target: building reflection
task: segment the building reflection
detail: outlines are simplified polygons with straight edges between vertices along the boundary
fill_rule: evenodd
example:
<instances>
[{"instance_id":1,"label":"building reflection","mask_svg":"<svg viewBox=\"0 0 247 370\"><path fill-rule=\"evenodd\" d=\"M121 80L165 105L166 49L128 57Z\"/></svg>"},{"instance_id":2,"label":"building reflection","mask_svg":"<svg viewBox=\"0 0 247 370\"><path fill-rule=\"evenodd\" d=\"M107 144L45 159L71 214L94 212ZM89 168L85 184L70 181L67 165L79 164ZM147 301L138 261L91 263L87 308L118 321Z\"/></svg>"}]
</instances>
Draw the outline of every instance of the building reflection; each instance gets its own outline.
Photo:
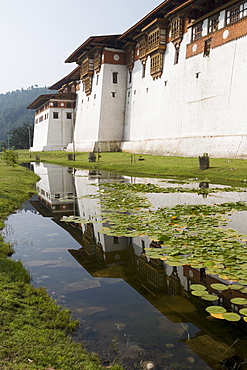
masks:
<instances>
[{"instance_id":1,"label":"building reflection","mask_svg":"<svg viewBox=\"0 0 247 370\"><path fill-rule=\"evenodd\" d=\"M70 234L79 244L78 249L69 249L69 253L77 260L80 265L94 277L107 278L121 278L129 284L173 323L192 323L199 328L199 333L196 338L186 340L188 345L210 366L215 367L215 358L223 364L229 363L229 367L223 368L233 368L234 364L240 364L246 355L246 328L242 321L238 323L231 323L209 317L205 309L210 304L199 297L191 295L190 284L203 284L211 294L218 295L219 299L217 304L223 306L228 310L238 312L239 306L233 305L230 300L235 297L242 297L246 298L246 294L231 289L219 292L210 287L212 283L223 283L217 276L207 275L204 269L198 269L187 266L170 267L162 260L149 258L145 253L145 247L160 247L155 242L151 242L145 237L137 237L133 238L125 237L108 236L100 233L101 226L106 226L103 222L100 215L101 207L98 195L102 184L110 180L108 173L101 173L78 170L73 174L67 169L47 164L34 165L34 170L41 178L37 184L38 200L33 202L34 207L43 215L50 217ZM85 224L60 221L61 215L77 215L89 222ZM130 179L116 176L114 181L130 181ZM229 347L229 351L225 350L218 357L219 345L225 349ZM204 339L210 342L210 355L207 346L202 344ZM175 202L174 193L168 203ZM155 194L153 198L160 205ZM193 194L188 194L188 198L192 199ZM180 201L185 201L179 193ZM84 197L89 194L96 197ZM236 341L233 351L231 346ZM241 337L241 342L235 339ZM244 369L245 364L240 367ZM210 202L215 201L209 198Z\"/></svg>"}]
</instances>

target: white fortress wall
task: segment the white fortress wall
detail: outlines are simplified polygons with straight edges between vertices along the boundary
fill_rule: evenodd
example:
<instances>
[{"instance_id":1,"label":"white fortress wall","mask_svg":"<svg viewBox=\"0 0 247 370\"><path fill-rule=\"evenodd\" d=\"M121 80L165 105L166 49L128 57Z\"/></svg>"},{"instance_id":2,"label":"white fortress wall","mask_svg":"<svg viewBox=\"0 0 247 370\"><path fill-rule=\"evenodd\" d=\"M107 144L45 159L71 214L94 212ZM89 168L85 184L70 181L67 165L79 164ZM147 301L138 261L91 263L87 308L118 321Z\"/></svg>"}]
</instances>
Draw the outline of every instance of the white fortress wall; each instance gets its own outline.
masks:
<instances>
[{"instance_id":1,"label":"white fortress wall","mask_svg":"<svg viewBox=\"0 0 247 370\"><path fill-rule=\"evenodd\" d=\"M150 56L147 60L146 75L143 79L141 61L136 61L133 73L133 81L132 86L128 86L127 95L125 131L125 140L122 146L123 151L160 154L181 155L199 155L206 151L212 156L224 156L229 157L244 156L247 145L246 137L247 133L246 118L246 110L244 102L247 88L244 77L247 71L247 37L245 36L226 42L227 38L231 37L232 28L229 26L216 36L226 43L211 49L209 56L203 56L203 52L186 58L186 50L191 38L191 30L184 35L181 45L178 64L174 64L175 50L173 43L168 44L164 56L163 75L154 81L150 74ZM203 32L207 32L207 20L204 20ZM191 50L196 50L196 41ZM224 12L221 12L221 20L223 17Z\"/></svg>"},{"instance_id":2,"label":"white fortress wall","mask_svg":"<svg viewBox=\"0 0 247 370\"><path fill-rule=\"evenodd\" d=\"M43 115L42 113L35 116L34 125L34 130L33 145L30 149L30 151L42 151L45 146L47 145L47 141L49 124L49 118L40 122L39 123L39 118Z\"/></svg>"},{"instance_id":3,"label":"white fortress wall","mask_svg":"<svg viewBox=\"0 0 247 370\"><path fill-rule=\"evenodd\" d=\"M74 134L75 150L78 151L92 152L94 148L94 144L98 137L99 124L100 120L101 99L102 89L102 71L100 71L99 75L97 82L97 76L95 73L92 79L92 92L88 97L84 90L84 84L82 83L77 95L77 106L75 126Z\"/></svg>"},{"instance_id":4,"label":"white fortress wall","mask_svg":"<svg viewBox=\"0 0 247 370\"><path fill-rule=\"evenodd\" d=\"M103 80L102 101L100 116L100 123L98 141L123 141L123 135L125 112L125 98L126 86L127 70L125 65L115 64L107 64L102 65ZM117 73L117 83L113 83L113 73ZM119 56L120 50L116 50L114 54L115 57Z\"/></svg>"},{"instance_id":5,"label":"white fortress wall","mask_svg":"<svg viewBox=\"0 0 247 370\"><path fill-rule=\"evenodd\" d=\"M62 150L66 148L68 143L72 141L72 137L73 127L72 128L73 120L72 109L66 108L58 108L60 109L53 108L49 108L49 127L46 147L44 147L44 151L55 150ZM58 113L58 119L54 119L53 113ZM71 118L67 118L67 113L71 113Z\"/></svg>"}]
</instances>

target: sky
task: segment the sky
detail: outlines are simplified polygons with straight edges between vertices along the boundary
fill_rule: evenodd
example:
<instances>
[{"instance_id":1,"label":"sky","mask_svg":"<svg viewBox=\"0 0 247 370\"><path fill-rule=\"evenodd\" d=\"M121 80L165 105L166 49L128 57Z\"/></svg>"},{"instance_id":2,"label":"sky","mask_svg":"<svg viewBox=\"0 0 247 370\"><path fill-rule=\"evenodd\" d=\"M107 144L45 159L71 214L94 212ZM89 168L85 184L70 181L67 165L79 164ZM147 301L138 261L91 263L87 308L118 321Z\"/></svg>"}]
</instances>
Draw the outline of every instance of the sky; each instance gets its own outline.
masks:
<instances>
[{"instance_id":1,"label":"sky","mask_svg":"<svg viewBox=\"0 0 247 370\"><path fill-rule=\"evenodd\" d=\"M22 88L26 89L32 85L45 86L50 86L64 77L77 66L73 63L64 63L66 58L90 36L108 34L122 34L162 2L162 0L0 0L0 93L4 93Z\"/></svg>"}]
</instances>

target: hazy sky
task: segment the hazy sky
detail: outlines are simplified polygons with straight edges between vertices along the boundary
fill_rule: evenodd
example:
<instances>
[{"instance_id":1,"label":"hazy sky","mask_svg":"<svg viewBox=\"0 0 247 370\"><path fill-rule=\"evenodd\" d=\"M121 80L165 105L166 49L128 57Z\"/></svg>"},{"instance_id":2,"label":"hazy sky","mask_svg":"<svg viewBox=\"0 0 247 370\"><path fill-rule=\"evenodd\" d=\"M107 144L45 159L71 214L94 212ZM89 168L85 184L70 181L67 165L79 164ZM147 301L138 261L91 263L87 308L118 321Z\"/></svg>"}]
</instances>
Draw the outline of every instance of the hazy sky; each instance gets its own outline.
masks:
<instances>
[{"instance_id":1,"label":"hazy sky","mask_svg":"<svg viewBox=\"0 0 247 370\"><path fill-rule=\"evenodd\" d=\"M49 86L68 74L77 64L65 64L64 60L91 35L110 34L121 34L133 25L163 1L160 0L34 0L0 0L0 93L28 87L32 85Z\"/></svg>"}]
</instances>

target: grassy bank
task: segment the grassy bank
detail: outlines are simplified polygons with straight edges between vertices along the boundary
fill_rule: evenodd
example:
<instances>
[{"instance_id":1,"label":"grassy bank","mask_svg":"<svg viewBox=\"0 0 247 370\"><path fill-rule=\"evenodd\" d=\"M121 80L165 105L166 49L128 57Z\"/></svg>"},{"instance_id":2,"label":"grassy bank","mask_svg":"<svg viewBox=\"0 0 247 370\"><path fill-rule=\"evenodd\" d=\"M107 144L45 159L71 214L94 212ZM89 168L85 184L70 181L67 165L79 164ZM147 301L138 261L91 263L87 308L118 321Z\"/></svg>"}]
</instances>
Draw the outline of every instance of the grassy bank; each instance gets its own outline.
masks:
<instances>
[{"instance_id":1,"label":"grassy bank","mask_svg":"<svg viewBox=\"0 0 247 370\"><path fill-rule=\"evenodd\" d=\"M110 171L132 176L138 176L172 178L176 177L182 179L187 179L196 178L201 181L208 181L212 183L232 184L235 186L243 186L247 185L247 160L237 159L224 159L210 158L210 168L206 170L200 170L198 158L174 157L157 156L132 154L128 153L101 153L101 157L94 163L89 163L88 158L88 153L76 153L75 157L75 161L68 161L67 157L68 153L62 151L54 152L43 152L31 153L27 151L19 151L20 162L36 160L36 156L39 156L40 161L67 166L87 169L102 170Z\"/></svg>"},{"instance_id":2,"label":"grassy bank","mask_svg":"<svg viewBox=\"0 0 247 370\"><path fill-rule=\"evenodd\" d=\"M79 323L72 319L68 310L60 307L49 296L44 288L34 288L30 283L30 277L28 273L20 262L16 262L7 257L13 253L11 246L5 243L0 235L0 289L1 293L0 308L1 331L0 336L0 369L22 370L33 369L79 370L80 369L95 370L104 369L95 355L88 354L80 344L73 342L70 335ZM28 199L34 192L33 184L37 181L37 177L25 168L17 166L13 169L0 160L0 228L3 228L6 217L20 206L24 200ZM111 369L121 369L117 365Z\"/></svg>"}]
</instances>

